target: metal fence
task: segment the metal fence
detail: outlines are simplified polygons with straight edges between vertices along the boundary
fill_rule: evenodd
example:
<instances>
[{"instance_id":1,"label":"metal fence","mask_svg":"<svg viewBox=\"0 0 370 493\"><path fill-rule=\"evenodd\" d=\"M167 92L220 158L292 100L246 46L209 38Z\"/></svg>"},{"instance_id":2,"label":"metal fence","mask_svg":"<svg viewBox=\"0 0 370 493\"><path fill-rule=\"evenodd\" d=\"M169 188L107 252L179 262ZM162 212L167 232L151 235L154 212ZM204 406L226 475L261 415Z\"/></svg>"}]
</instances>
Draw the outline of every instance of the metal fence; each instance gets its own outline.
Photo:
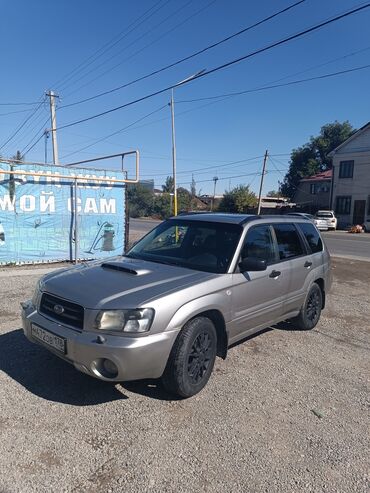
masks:
<instances>
[{"instance_id":1,"label":"metal fence","mask_svg":"<svg viewBox=\"0 0 370 493\"><path fill-rule=\"evenodd\" d=\"M127 183L137 183L139 173L139 156L137 150L132 152L83 161L66 166L46 165L38 163L25 163L8 160L0 160L0 264L53 262L58 261L74 261L106 257L122 253L127 245L128 237L127 199L126 190ZM79 166L98 160L121 157L121 169L111 170ZM123 158L128 154L136 154L136 175L134 179L127 179L127 173L123 168Z\"/></svg>"}]
</instances>

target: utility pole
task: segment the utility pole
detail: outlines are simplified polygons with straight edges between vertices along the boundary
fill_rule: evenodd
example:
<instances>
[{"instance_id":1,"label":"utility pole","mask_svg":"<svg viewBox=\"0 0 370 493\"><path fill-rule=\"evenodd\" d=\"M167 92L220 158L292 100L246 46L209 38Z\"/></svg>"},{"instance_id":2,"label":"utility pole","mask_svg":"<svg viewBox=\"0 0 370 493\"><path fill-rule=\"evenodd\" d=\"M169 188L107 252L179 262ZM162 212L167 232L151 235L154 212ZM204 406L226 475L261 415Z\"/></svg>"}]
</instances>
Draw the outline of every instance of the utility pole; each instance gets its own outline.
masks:
<instances>
[{"instance_id":1,"label":"utility pole","mask_svg":"<svg viewBox=\"0 0 370 493\"><path fill-rule=\"evenodd\" d=\"M263 165L262 170L261 178L260 183L259 195L258 200L258 207L257 214L259 215L261 210L262 192L264 177L266 173L266 166L268 155L268 150L266 150L264 157Z\"/></svg>"},{"instance_id":2,"label":"utility pole","mask_svg":"<svg viewBox=\"0 0 370 493\"><path fill-rule=\"evenodd\" d=\"M213 198L211 204L211 211L213 211L214 204L216 192L216 184L218 180L218 178L219 177L215 176L213 178L214 183L214 187Z\"/></svg>"},{"instance_id":3,"label":"utility pole","mask_svg":"<svg viewBox=\"0 0 370 493\"><path fill-rule=\"evenodd\" d=\"M174 105L174 92L172 88L171 93L171 104L170 102L171 110L172 132L172 152L173 174L173 195L174 199L173 204L174 216L177 216L177 195L176 172L176 151L175 128Z\"/></svg>"},{"instance_id":4,"label":"utility pole","mask_svg":"<svg viewBox=\"0 0 370 493\"><path fill-rule=\"evenodd\" d=\"M55 98L58 97L54 92L50 90L46 95L50 98L50 102L51 124L52 143L53 151L53 163L57 165L59 164L58 152L56 128L56 121L55 102Z\"/></svg>"}]
</instances>

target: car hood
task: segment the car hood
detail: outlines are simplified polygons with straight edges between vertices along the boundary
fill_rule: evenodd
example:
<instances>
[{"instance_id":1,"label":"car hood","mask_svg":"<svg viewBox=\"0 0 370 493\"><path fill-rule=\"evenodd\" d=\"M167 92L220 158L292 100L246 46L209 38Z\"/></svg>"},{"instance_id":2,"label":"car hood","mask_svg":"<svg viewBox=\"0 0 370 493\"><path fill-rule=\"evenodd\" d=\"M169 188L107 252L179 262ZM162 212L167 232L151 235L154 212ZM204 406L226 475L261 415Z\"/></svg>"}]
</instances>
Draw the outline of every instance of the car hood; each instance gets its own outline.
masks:
<instances>
[{"instance_id":1,"label":"car hood","mask_svg":"<svg viewBox=\"0 0 370 493\"><path fill-rule=\"evenodd\" d=\"M118 257L108 260L84 264L47 275L42 280L42 291L74 302L90 309L101 309L134 308L143 306L149 301L196 284L216 278L216 274L197 271L180 267L122 257Z\"/></svg>"}]
</instances>

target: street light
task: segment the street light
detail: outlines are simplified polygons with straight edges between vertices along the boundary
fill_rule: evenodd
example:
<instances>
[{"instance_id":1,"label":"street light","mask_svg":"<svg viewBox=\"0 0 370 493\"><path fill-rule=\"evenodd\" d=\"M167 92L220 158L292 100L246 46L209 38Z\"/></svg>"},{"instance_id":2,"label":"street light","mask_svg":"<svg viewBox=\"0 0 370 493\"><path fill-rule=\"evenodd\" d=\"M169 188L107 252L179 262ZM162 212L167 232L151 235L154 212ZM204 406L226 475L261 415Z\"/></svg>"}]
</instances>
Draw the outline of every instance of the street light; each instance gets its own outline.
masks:
<instances>
[{"instance_id":1,"label":"street light","mask_svg":"<svg viewBox=\"0 0 370 493\"><path fill-rule=\"evenodd\" d=\"M170 104L171 108L172 135L172 151L173 173L173 183L174 205L174 216L177 216L177 195L176 172L176 151L175 128L174 105L174 87L177 87L191 80L196 78L206 71L204 69L175 84L171 91L171 100Z\"/></svg>"}]
</instances>

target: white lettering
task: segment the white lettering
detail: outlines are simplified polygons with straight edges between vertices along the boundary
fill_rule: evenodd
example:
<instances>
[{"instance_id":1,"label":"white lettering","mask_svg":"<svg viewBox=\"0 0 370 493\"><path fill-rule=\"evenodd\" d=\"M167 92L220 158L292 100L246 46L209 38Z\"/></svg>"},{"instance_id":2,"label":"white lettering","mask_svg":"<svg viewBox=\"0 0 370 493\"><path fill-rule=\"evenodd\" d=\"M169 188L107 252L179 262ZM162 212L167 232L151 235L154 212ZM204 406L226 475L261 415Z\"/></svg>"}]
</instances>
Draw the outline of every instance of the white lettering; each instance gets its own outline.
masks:
<instances>
[{"instance_id":1,"label":"white lettering","mask_svg":"<svg viewBox=\"0 0 370 493\"><path fill-rule=\"evenodd\" d=\"M10 211L14 211L15 209L15 201L13 197L13 200L11 200L9 195L5 195L2 197L0 197L0 209L3 211L7 210Z\"/></svg>"},{"instance_id":2,"label":"white lettering","mask_svg":"<svg viewBox=\"0 0 370 493\"><path fill-rule=\"evenodd\" d=\"M41 195L40 200L40 212L42 213L44 212L55 213L55 197L53 196L46 197L48 196Z\"/></svg>"},{"instance_id":3,"label":"white lettering","mask_svg":"<svg viewBox=\"0 0 370 493\"><path fill-rule=\"evenodd\" d=\"M22 195L20 199L20 209L25 212L30 212L34 211L36 207L35 204L35 197L31 195Z\"/></svg>"},{"instance_id":4,"label":"white lettering","mask_svg":"<svg viewBox=\"0 0 370 493\"><path fill-rule=\"evenodd\" d=\"M84 211L85 213L89 213L93 212L94 213L98 213L98 210L95 199L93 198L87 198L85 204Z\"/></svg>"},{"instance_id":5,"label":"white lettering","mask_svg":"<svg viewBox=\"0 0 370 493\"><path fill-rule=\"evenodd\" d=\"M100 212L103 213L110 213L115 214L116 212L116 199L109 199L101 198L100 201Z\"/></svg>"}]
</instances>

